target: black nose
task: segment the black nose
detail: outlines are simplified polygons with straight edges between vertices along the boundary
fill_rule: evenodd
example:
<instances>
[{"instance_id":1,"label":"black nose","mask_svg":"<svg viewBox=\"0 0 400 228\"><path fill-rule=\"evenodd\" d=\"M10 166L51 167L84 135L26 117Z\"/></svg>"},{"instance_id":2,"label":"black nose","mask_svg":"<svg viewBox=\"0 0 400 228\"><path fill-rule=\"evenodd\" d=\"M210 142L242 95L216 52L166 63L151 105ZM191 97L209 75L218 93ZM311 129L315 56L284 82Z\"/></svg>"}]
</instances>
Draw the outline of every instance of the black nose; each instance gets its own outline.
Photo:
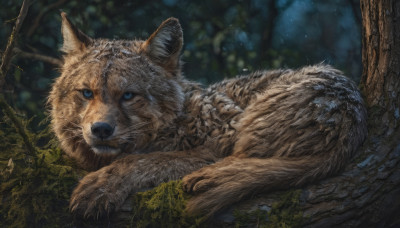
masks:
<instances>
[{"instance_id":1,"label":"black nose","mask_svg":"<svg viewBox=\"0 0 400 228\"><path fill-rule=\"evenodd\" d=\"M109 123L101 122L95 122L91 127L91 131L93 135L94 135L98 138L103 139L105 139L109 137L113 134L114 130L115 129L108 124Z\"/></svg>"}]
</instances>

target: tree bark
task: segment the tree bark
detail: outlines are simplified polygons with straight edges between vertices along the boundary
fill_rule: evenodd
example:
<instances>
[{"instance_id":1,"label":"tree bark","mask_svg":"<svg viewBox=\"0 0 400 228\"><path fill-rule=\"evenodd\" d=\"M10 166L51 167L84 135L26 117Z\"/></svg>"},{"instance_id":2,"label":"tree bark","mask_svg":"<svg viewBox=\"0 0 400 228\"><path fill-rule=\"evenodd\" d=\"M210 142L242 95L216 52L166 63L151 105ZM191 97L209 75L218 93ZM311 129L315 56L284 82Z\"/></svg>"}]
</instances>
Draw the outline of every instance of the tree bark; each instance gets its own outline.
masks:
<instances>
[{"instance_id":1,"label":"tree bark","mask_svg":"<svg viewBox=\"0 0 400 228\"><path fill-rule=\"evenodd\" d=\"M362 57L363 67L363 72L361 82L366 101L369 107L373 107L385 110L383 118L379 120L384 127L391 131L398 126L400 116L399 112L400 100L400 80L400 64L399 60L400 50L400 2L393 0L361 0L361 7L363 22L363 35L362 44L363 52Z\"/></svg>"}]
</instances>

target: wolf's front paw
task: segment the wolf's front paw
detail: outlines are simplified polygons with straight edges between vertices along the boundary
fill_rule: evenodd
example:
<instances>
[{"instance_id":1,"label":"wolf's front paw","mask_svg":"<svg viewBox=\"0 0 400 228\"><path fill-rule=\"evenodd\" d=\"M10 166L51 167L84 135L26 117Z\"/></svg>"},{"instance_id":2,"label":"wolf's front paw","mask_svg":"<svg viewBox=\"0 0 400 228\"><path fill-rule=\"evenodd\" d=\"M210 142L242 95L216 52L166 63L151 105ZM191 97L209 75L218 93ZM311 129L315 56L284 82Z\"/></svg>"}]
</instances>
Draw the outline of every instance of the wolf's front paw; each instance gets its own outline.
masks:
<instances>
[{"instance_id":1,"label":"wolf's front paw","mask_svg":"<svg viewBox=\"0 0 400 228\"><path fill-rule=\"evenodd\" d=\"M183 178L183 189L187 192L196 194L188 201L186 206L186 210L189 214L196 215L203 215L210 216L222 208L226 206L227 202L231 202L229 189L235 184L235 179L233 178L234 172L232 173L219 172L220 170L216 169L212 166L201 169L188 175Z\"/></svg>"},{"instance_id":2,"label":"wolf's front paw","mask_svg":"<svg viewBox=\"0 0 400 228\"><path fill-rule=\"evenodd\" d=\"M213 169L209 168L210 167L205 167L188 175L183 178L183 188L186 192L193 193L198 193L206 191L211 188L218 184L217 182L219 178L215 176L215 173L213 173Z\"/></svg>"},{"instance_id":3,"label":"wolf's front paw","mask_svg":"<svg viewBox=\"0 0 400 228\"><path fill-rule=\"evenodd\" d=\"M116 176L111 176L109 172L104 172L104 168L100 170L89 174L82 179L76 189L73 191L70 202L70 210L75 216L90 219L98 219L105 216L110 214L115 211L118 210L123 203L125 199L120 192L118 181L120 178Z\"/></svg>"}]
</instances>

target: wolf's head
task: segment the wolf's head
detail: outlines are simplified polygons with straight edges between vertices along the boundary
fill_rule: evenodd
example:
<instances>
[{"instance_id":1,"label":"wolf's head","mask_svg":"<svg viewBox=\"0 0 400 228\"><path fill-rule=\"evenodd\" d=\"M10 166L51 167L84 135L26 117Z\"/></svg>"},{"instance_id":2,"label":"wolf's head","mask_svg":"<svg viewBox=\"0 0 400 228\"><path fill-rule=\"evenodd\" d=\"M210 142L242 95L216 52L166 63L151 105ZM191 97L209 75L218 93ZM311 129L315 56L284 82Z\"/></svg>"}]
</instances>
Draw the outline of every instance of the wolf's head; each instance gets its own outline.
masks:
<instances>
[{"instance_id":1,"label":"wolf's head","mask_svg":"<svg viewBox=\"0 0 400 228\"><path fill-rule=\"evenodd\" d=\"M85 164L89 163L99 155L112 156L124 151L133 151L143 149L156 135L158 130L170 124L182 109L183 101L183 92L180 84L181 80L180 52L183 45L182 30L178 20L173 18L164 21L154 33L146 40L120 40L92 39L76 28L62 12L62 27L64 62L60 76L53 86L49 99L53 128L65 151Z\"/></svg>"}]
</instances>

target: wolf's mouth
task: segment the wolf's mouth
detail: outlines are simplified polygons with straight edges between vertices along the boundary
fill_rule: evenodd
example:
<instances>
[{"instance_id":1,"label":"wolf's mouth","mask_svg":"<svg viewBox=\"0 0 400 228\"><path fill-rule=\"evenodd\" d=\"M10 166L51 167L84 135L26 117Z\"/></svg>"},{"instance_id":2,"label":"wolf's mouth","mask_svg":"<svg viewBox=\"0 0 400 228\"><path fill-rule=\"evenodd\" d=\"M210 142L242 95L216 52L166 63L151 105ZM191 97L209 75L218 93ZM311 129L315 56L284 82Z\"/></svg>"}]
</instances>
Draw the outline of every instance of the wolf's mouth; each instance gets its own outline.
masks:
<instances>
[{"instance_id":1,"label":"wolf's mouth","mask_svg":"<svg viewBox=\"0 0 400 228\"><path fill-rule=\"evenodd\" d=\"M101 155L114 155L120 153L120 148L111 146L109 145L94 145L93 144L92 149L96 154Z\"/></svg>"}]
</instances>

